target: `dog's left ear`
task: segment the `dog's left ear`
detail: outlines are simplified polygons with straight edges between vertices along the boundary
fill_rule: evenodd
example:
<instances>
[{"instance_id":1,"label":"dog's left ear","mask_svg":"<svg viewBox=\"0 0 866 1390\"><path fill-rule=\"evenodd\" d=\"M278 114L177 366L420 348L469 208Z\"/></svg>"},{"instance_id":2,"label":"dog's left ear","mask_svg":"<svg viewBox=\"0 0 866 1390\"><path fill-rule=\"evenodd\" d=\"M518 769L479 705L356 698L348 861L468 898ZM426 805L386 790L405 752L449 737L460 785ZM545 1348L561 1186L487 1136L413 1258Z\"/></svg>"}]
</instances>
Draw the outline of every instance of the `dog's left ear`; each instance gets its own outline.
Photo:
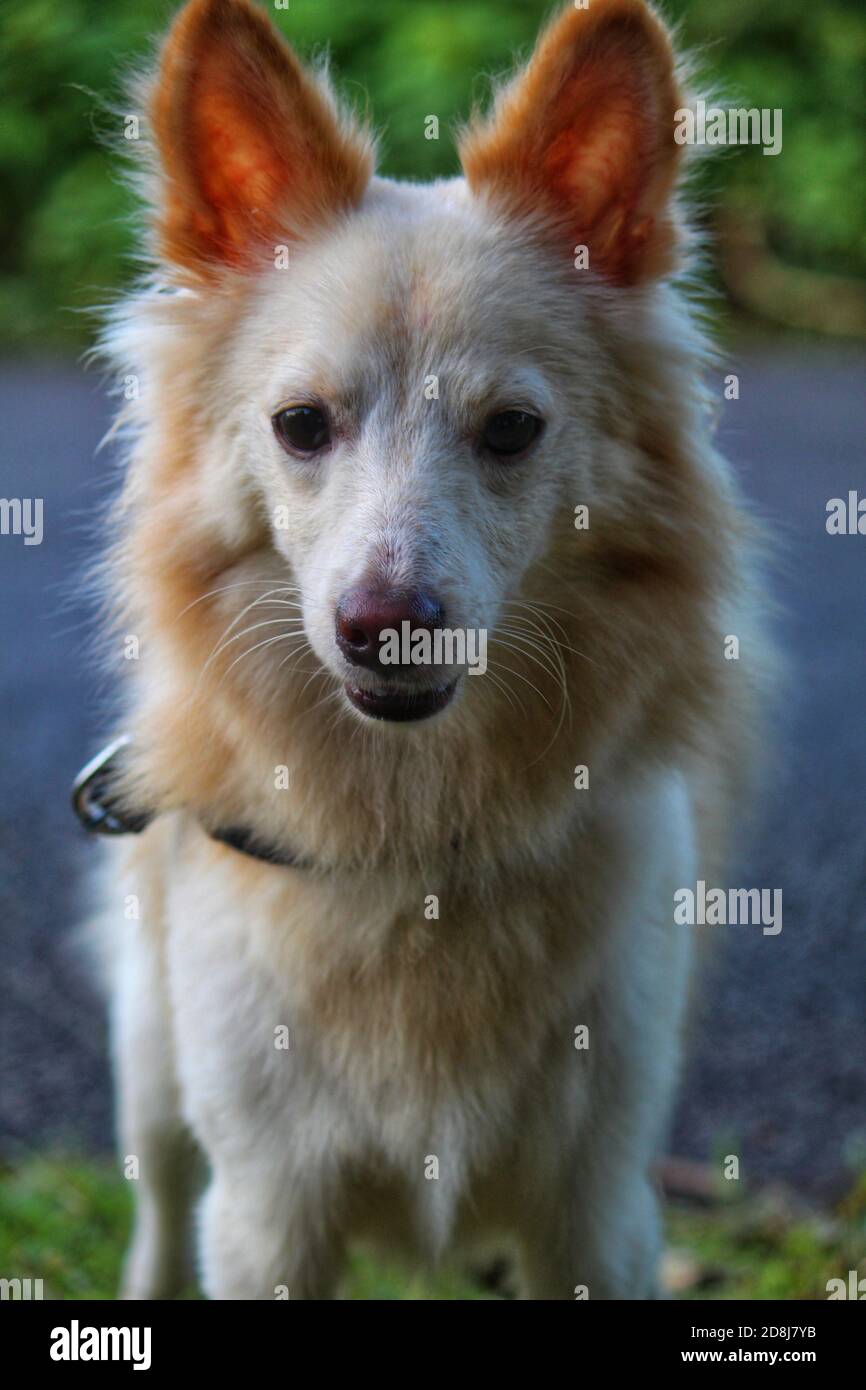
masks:
<instances>
[{"instance_id":1,"label":"dog's left ear","mask_svg":"<svg viewBox=\"0 0 866 1390\"><path fill-rule=\"evenodd\" d=\"M675 235L669 206L682 149L674 140L675 112L682 104L675 76L675 62L666 28L643 0L588 0L588 8L565 10L542 35L528 66L501 91L489 120L471 125L460 141L460 156L471 190L489 196L507 208L543 219L565 247L587 246L589 267L616 284L631 285L668 271L675 261Z\"/></svg>"},{"instance_id":2,"label":"dog's left ear","mask_svg":"<svg viewBox=\"0 0 866 1390\"><path fill-rule=\"evenodd\" d=\"M210 278L222 267L252 264L265 245L300 235L359 202L372 172L373 146L368 133L340 115L326 83L306 70L263 12L248 0L191 0L176 19L164 43L150 107L160 171L156 222L160 253L168 262Z\"/></svg>"}]
</instances>

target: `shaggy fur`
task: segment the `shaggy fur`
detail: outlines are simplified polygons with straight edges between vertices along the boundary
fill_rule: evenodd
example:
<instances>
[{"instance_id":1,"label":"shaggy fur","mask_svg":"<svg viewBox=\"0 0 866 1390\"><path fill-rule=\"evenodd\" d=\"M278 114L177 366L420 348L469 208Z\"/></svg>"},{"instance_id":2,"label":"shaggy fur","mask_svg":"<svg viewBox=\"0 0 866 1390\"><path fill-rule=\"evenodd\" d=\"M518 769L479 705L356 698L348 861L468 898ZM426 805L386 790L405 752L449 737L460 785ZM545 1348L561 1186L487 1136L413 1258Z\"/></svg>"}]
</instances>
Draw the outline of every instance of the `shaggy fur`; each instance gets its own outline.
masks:
<instances>
[{"instance_id":1,"label":"shaggy fur","mask_svg":"<svg viewBox=\"0 0 866 1390\"><path fill-rule=\"evenodd\" d=\"M199 1154L210 1173L197 1224L200 1278L213 1298L332 1297L351 1241L368 1238L427 1262L494 1239L510 1242L529 1298L652 1296L659 1224L650 1177L676 1074L692 929L673 926L674 888L721 876L730 817L752 755L761 643L750 576L749 533L725 465L713 451L702 375L708 352L669 271L682 263L683 231L673 198L682 153L672 138L678 79L665 27L640 0L596 0L553 21L529 65L461 138L465 177L421 187L370 177L371 144L247 0L191 0L170 31L149 95L155 159L148 182L157 269L153 283L123 306L106 341L115 363L141 383L122 420L132 442L108 576L121 632L138 635L123 725L135 741L125 794L159 813L142 837L110 847L101 931L110 961L122 1153L138 1157L137 1222L124 1280L128 1297L170 1297L187 1278L186 1237ZM374 723L346 701L347 664L334 642L334 606L347 588L369 575L398 588L424 585L443 596L450 624L489 631L489 673L461 679L455 701L435 718L411 724ZM286 458L269 425L276 410L297 400L327 403L335 443L315 465ZM527 457L503 467L478 453L477 433L490 412L517 406L542 416L546 429ZM309 870L269 866L213 842L202 827L235 824L310 858ZM724 659L725 635L739 636L741 661ZM140 921L122 920L128 894L140 902ZM589 247L589 269L575 269L575 245ZM589 788L575 789L575 766L589 768ZM574 1048L577 1026L589 1026L589 1048Z\"/></svg>"}]
</instances>

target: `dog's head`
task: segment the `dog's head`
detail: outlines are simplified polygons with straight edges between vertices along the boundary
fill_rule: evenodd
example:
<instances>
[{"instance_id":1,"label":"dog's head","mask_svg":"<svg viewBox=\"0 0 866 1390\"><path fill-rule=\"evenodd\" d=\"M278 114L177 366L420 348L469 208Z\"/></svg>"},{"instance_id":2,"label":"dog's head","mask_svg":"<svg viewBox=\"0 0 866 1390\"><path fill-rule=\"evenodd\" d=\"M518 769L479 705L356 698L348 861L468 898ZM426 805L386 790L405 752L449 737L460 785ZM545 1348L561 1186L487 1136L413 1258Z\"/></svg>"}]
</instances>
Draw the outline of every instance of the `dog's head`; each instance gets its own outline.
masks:
<instances>
[{"instance_id":1,"label":"dog's head","mask_svg":"<svg viewBox=\"0 0 866 1390\"><path fill-rule=\"evenodd\" d=\"M224 575L243 557L243 582L252 587L260 563L261 591L237 589L246 602L260 600L231 642L286 637L255 650L290 681L295 671L328 673L363 718L415 719L447 708L472 671L523 695L545 680L562 662L553 640L560 615L540 597L546 565L570 572L578 558L581 524L610 480L599 442L618 410L605 335L618 312L611 288L639 302L642 287L671 267L676 249L670 202L681 150L674 140L675 78L667 33L641 0L594 0L588 10L569 8L544 34L528 67L500 92L492 117L465 130L459 143L465 177L429 186L398 185L372 176L373 148L367 132L338 111L324 78L306 71L260 10L245 0L191 0L166 40L150 106L158 161L155 224L159 259L189 301L176 310L199 322L198 362L178 362L210 546L225 545ZM563 575L545 583L561 597Z\"/></svg>"},{"instance_id":2,"label":"dog's head","mask_svg":"<svg viewBox=\"0 0 866 1390\"><path fill-rule=\"evenodd\" d=\"M736 519L705 438L701 338L669 282L683 239L675 192L683 152L674 135L680 95L668 33L644 0L593 0L587 9L568 7L544 32L527 66L499 90L491 115L473 120L458 141L464 176L425 187L375 178L370 132L340 110L323 72L309 72L250 0L192 0L173 24L147 96L152 138L149 192L157 283L124 307L111 347L140 385L127 410L137 431L121 517L119 577L127 598L123 630L141 632L148 666L133 726L160 783L188 803L226 802L229 769L245 766L244 816L276 760L306 764L310 815L321 800L323 758L330 761L334 803L373 781L382 799L381 827L420 817L411 793L423 764L430 808L417 837L436 834L459 785L465 825L498 803L488 781L528 767L543 805L542 769L568 794L571 763L604 745L626 758L639 728L644 749L681 730L716 677L715 616Z\"/></svg>"}]
</instances>

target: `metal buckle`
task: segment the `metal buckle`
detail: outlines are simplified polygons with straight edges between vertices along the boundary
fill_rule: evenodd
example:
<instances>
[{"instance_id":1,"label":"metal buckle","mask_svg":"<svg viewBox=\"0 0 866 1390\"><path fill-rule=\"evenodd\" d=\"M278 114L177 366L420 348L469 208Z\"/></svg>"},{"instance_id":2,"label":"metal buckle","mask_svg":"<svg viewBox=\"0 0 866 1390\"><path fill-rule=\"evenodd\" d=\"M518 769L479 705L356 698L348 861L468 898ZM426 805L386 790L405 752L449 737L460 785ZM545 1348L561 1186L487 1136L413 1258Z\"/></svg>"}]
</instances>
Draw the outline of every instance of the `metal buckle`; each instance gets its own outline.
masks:
<instances>
[{"instance_id":1,"label":"metal buckle","mask_svg":"<svg viewBox=\"0 0 866 1390\"><path fill-rule=\"evenodd\" d=\"M111 800L111 786L118 773L118 756L131 742L129 735L122 735L105 747L78 773L73 784L71 796L73 809L79 821L89 833L112 835L139 833L150 823L151 815L146 813L124 813Z\"/></svg>"}]
</instances>

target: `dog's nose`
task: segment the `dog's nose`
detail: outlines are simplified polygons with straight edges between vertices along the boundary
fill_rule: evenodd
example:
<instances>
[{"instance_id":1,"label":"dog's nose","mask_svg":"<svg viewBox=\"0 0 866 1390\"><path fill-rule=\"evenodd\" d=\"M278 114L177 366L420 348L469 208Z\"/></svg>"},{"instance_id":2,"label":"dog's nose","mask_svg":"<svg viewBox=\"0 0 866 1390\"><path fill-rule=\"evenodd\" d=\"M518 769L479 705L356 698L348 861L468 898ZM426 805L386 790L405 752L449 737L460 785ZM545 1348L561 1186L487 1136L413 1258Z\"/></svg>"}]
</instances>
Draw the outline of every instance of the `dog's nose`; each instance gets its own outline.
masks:
<instances>
[{"instance_id":1,"label":"dog's nose","mask_svg":"<svg viewBox=\"0 0 866 1390\"><path fill-rule=\"evenodd\" d=\"M436 599L421 591L385 591L359 587L350 590L340 599L336 611L336 643L349 662L372 669L392 670L381 662L382 632L391 629L402 635L402 623L409 621L413 632L422 629L433 630L443 625L444 611Z\"/></svg>"}]
</instances>

